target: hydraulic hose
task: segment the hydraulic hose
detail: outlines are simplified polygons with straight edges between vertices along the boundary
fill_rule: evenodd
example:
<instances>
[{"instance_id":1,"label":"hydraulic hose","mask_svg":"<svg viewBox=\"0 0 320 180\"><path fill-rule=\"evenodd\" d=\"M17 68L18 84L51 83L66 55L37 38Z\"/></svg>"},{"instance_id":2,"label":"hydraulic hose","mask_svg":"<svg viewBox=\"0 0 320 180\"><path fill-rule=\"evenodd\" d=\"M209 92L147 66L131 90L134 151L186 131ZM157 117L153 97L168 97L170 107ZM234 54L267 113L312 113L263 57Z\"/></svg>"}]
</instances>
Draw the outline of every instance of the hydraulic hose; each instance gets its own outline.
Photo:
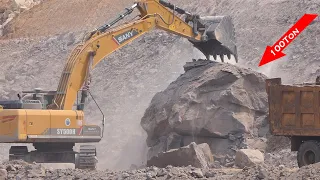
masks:
<instances>
[{"instance_id":1,"label":"hydraulic hose","mask_svg":"<svg viewBox=\"0 0 320 180\"><path fill-rule=\"evenodd\" d=\"M192 14L179 7L174 5L175 4L172 4L165 0L160 0L159 3L166 7L179 13L180 14L185 14L190 15Z\"/></svg>"}]
</instances>

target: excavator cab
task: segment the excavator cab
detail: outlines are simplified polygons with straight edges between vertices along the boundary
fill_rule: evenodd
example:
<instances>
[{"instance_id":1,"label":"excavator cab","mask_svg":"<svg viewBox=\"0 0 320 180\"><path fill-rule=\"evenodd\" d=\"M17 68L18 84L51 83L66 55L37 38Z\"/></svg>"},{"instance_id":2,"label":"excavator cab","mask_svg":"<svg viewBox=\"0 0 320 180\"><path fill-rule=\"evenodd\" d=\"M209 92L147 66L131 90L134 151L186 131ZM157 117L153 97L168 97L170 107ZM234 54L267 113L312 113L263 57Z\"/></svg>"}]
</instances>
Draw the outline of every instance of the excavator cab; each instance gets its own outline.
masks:
<instances>
[{"instance_id":1,"label":"excavator cab","mask_svg":"<svg viewBox=\"0 0 320 180\"><path fill-rule=\"evenodd\" d=\"M56 93L55 91L43 91L40 89L37 88L33 91L23 91L21 95L19 93L18 96L18 100L14 100L0 101L0 105L2 108L3 109L46 109L46 107L47 105L52 103L53 98Z\"/></svg>"},{"instance_id":2,"label":"excavator cab","mask_svg":"<svg viewBox=\"0 0 320 180\"><path fill-rule=\"evenodd\" d=\"M18 100L14 100L8 101L1 100L0 103L1 108L0 109L22 109L22 102Z\"/></svg>"}]
</instances>

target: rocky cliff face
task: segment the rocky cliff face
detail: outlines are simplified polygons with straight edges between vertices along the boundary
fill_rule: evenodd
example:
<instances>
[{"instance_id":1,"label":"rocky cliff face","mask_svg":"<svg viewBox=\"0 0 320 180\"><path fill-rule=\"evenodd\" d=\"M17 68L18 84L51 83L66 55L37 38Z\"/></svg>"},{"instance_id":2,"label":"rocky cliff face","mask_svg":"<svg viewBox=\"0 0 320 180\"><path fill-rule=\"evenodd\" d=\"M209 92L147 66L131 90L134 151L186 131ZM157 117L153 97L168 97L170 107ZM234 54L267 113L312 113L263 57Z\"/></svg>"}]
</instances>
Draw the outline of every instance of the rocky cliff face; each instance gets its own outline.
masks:
<instances>
[{"instance_id":1,"label":"rocky cliff face","mask_svg":"<svg viewBox=\"0 0 320 180\"><path fill-rule=\"evenodd\" d=\"M0 37L6 34L7 29L6 27L17 15L26 10L28 10L34 6L39 4L44 0L0 0Z\"/></svg>"},{"instance_id":2,"label":"rocky cliff face","mask_svg":"<svg viewBox=\"0 0 320 180\"><path fill-rule=\"evenodd\" d=\"M45 0L14 0L14 1L17 5L19 8L28 10L34 6L38 5L39 4Z\"/></svg>"},{"instance_id":3,"label":"rocky cliff face","mask_svg":"<svg viewBox=\"0 0 320 180\"><path fill-rule=\"evenodd\" d=\"M166 151L170 149L188 145L192 142L209 144L212 151L216 157L225 156L234 156L236 148L247 148L247 137L252 137L265 136L263 124L267 111L267 95L265 91L265 76L256 72L231 65L202 60L198 60L200 61L188 63L185 67L186 72L175 81L169 85L167 89L161 92L156 94L152 100L141 121L141 125L148 135L147 142L149 149L148 160L162 151ZM223 157L224 160L229 158Z\"/></svg>"}]
</instances>

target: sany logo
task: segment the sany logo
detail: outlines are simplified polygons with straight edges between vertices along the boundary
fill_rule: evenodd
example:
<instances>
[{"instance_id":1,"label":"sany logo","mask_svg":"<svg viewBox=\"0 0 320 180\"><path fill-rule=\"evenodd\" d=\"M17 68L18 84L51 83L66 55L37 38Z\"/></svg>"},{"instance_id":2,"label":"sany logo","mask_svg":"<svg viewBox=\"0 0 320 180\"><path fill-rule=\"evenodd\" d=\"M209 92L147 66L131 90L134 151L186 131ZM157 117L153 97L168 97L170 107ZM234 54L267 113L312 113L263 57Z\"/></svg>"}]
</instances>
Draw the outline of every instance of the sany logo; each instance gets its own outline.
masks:
<instances>
[{"instance_id":1,"label":"sany logo","mask_svg":"<svg viewBox=\"0 0 320 180\"><path fill-rule=\"evenodd\" d=\"M114 36L114 39L119 45L122 44L132 38L139 34L137 30L133 29L128 31L127 31L116 36Z\"/></svg>"},{"instance_id":2,"label":"sany logo","mask_svg":"<svg viewBox=\"0 0 320 180\"><path fill-rule=\"evenodd\" d=\"M130 38L133 36L133 32L129 32L119 37L118 38L118 42L121 43L121 42Z\"/></svg>"},{"instance_id":3,"label":"sany logo","mask_svg":"<svg viewBox=\"0 0 320 180\"><path fill-rule=\"evenodd\" d=\"M68 118L66 119L65 120L65 124L66 126L70 126L71 122L72 121Z\"/></svg>"}]
</instances>

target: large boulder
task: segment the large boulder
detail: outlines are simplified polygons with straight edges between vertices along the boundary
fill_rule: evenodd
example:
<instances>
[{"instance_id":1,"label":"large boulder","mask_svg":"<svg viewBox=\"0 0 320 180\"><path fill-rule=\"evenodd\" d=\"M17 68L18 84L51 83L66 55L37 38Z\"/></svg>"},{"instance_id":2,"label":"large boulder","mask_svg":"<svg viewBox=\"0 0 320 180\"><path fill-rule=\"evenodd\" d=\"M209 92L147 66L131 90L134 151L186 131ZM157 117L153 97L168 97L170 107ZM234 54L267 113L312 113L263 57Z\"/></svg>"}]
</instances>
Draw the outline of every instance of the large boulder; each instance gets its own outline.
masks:
<instances>
[{"instance_id":1,"label":"large boulder","mask_svg":"<svg viewBox=\"0 0 320 180\"><path fill-rule=\"evenodd\" d=\"M242 149L238 151L237 150L235 161L235 165L241 168L247 167L251 167L256 165L263 164L264 162L264 156L259 150L247 149Z\"/></svg>"},{"instance_id":2,"label":"large boulder","mask_svg":"<svg viewBox=\"0 0 320 180\"><path fill-rule=\"evenodd\" d=\"M190 165L194 167L201 168L209 168L211 164L212 162L213 164L213 156L209 147L208 144L201 144L197 145L196 143L192 142L190 145L176 149L172 149L166 152L160 152L157 156L153 156L152 158L147 161L147 165L150 166L155 166L163 168L167 167L169 165L181 167L188 166Z\"/></svg>"},{"instance_id":3,"label":"large boulder","mask_svg":"<svg viewBox=\"0 0 320 180\"><path fill-rule=\"evenodd\" d=\"M168 137L175 133L175 145L186 146L192 141L198 143L208 143L215 156L228 153L234 156L237 148L247 148L245 142L246 134L258 136L259 130L264 123L268 108L267 101L267 95L265 89L265 76L252 70L242 68L229 64L202 60L198 61L187 63L185 67L185 72L165 90L156 94L152 100L141 121L141 125L147 133L147 144L150 148L149 159L153 156L162 151L168 150Z\"/></svg>"}]
</instances>

